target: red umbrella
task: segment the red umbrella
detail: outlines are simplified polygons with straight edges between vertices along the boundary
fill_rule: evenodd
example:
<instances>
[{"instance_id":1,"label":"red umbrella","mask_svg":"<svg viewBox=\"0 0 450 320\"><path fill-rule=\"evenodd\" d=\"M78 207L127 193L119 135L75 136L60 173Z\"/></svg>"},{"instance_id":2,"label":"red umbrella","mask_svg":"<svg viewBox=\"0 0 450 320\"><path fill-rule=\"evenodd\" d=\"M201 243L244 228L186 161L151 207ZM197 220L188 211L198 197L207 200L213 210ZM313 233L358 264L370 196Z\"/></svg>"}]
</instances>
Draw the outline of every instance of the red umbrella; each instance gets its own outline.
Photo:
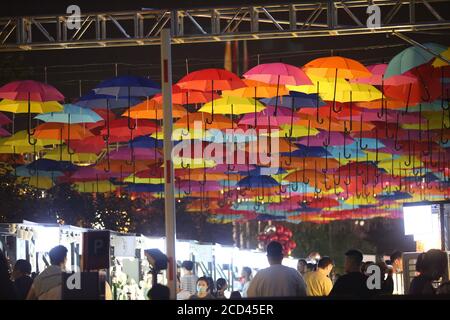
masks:
<instances>
[{"instance_id":1,"label":"red umbrella","mask_svg":"<svg viewBox=\"0 0 450 320\"><path fill-rule=\"evenodd\" d=\"M109 142L123 142L131 140L135 137L149 135L157 131L157 124L150 120L144 119L140 119L134 120L136 127L133 131L130 131L127 118L122 118L111 121L109 129L104 127L101 131L101 136L107 136L109 133Z\"/></svg>"},{"instance_id":2,"label":"red umbrella","mask_svg":"<svg viewBox=\"0 0 450 320\"><path fill-rule=\"evenodd\" d=\"M105 142L102 136L91 136L93 137L89 137L82 140L76 140L70 141L70 146L73 151L79 153L92 153L99 154L105 147Z\"/></svg>"},{"instance_id":3,"label":"red umbrella","mask_svg":"<svg viewBox=\"0 0 450 320\"><path fill-rule=\"evenodd\" d=\"M220 98L220 96L213 92L206 92L193 90L183 89L176 85L172 85L172 103L177 104L190 104L205 103L210 101L216 99ZM161 103L162 101L162 94L157 94L151 99Z\"/></svg>"},{"instance_id":4,"label":"red umbrella","mask_svg":"<svg viewBox=\"0 0 450 320\"><path fill-rule=\"evenodd\" d=\"M192 72L180 79L177 84L181 89L185 89L202 91L227 90L232 90L247 86L237 75L233 73L223 69L217 69L211 68Z\"/></svg>"},{"instance_id":5,"label":"red umbrella","mask_svg":"<svg viewBox=\"0 0 450 320\"><path fill-rule=\"evenodd\" d=\"M103 120L95 123L86 123L86 127L89 129L93 129L105 126L107 118L109 118L109 122L111 122L117 118L115 114L105 109L92 109L92 110L103 118Z\"/></svg>"},{"instance_id":6,"label":"red umbrella","mask_svg":"<svg viewBox=\"0 0 450 320\"><path fill-rule=\"evenodd\" d=\"M188 90L209 91L211 92L211 101L214 101L214 90L233 90L247 86L239 77L233 73L223 69L216 69L210 68L192 72L182 78L177 84L182 89ZM214 106L212 103L211 110L211 122L207 118L205 123L211 124L214 120Z\"/></svg>"}]
</instances>

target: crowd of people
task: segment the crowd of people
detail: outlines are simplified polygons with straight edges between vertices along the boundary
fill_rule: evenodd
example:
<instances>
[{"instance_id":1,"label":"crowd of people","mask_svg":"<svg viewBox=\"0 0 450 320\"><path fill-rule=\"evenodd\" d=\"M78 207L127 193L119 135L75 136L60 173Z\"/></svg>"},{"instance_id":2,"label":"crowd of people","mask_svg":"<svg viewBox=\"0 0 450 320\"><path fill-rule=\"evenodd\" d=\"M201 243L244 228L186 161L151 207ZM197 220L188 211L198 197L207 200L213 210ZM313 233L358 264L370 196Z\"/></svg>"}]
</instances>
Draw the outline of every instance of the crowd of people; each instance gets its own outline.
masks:
<instances>
[{"instance_id":1,"label":"crowd of people","mask_svg":"<svg viewBox=\"0 0 450 320\"><path fill-rule=\"evenodd\" d=\"M267 245L267 256L269 267L259 270L254 276L251 267L243 267L241 275L241 287L228 295L228 299L253 298L310 297L334 297L367 298L403 293L395 290L394 278L403 272L402 252L394 252L387 262L363 262L363 253L353 248L345 253L344 274L339 276L333 272L335 265L333 259L327 256L310 259L299 259L295 269L283 265L283 247L279 242L273 241ZM62 298L62 278L67 258L67 249L63 246L57 246L49 251L50 265L45 270L33 278L31 274L31 264L25 260L17 260L11 272L5 255L0 249L0 300L10 299L29 300L57 300ZM417 276L411 281L408 294L416 295L450 294L450 282L444 281L448 268L448 256L444 251L433 249L418 255L416 267ZM223 277L215 281L210 277L197 277L194 272L194 262L185 260L181 266L183 271L178 280L177 300L196 300L227 299L227 290L230 286ZM170 289L166 286L157 283L149 290L147 295L150 300L165 300L170 298ZM106 282L105 295L106 300L111 300L111 291ZM374 271L378 269L379 279L371 279ZM440 280L440 286L435 285Z\"/></svg>"}]
</instances>

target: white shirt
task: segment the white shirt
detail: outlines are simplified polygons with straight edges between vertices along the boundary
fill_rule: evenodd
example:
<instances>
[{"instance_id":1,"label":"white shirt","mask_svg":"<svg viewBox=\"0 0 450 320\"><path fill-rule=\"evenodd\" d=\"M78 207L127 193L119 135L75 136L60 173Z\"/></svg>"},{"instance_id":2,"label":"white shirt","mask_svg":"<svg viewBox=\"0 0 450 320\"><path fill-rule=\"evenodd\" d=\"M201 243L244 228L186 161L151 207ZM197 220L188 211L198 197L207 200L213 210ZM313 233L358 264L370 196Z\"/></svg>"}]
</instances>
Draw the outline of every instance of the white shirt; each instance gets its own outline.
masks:
<instances>
[{"instance_id":1,"label":"white shirt","mask_svg":"<svg viewBox=\"0 0 450 320\"><path fill-rule=\"evenodd\" d=\"M306 296L306 285L304 279L296 269L277 264L261 270L257 272L256 276L251 280L247 293L248 297L295 297Z\"/></svg>"}]
</instances>

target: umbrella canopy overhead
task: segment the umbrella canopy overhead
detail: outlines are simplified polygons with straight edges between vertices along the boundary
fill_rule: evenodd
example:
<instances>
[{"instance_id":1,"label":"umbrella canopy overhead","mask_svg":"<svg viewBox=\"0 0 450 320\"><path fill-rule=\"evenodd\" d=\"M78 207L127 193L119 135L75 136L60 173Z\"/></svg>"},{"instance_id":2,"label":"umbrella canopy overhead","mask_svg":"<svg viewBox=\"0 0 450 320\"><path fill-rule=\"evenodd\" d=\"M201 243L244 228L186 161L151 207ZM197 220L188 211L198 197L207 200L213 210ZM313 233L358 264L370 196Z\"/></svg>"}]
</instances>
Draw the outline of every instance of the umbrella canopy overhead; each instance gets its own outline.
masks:
<instances>
[{"instance_id":1,"label":"umbrella canopy overhead","mask_svg":"<svg viewBox=\"0 0 450 320\"><path fill-rule=\"evenodd\" d=\"M270 84L281 85L294 85L294 86L311 84L311 82L307 75L299 68L288 64L280 63L268 63L264 64L261 64L254 67L248 71L243 75L245 78Z\"/></svg>"},{"instance_id":2,"label":"umbrella canopy overhead","mask_svg":"<svg viewBox=\"0 0 450 320\"><path fill-rule=\"evenodd\" d=\"M133 76L122 76L109 79L103 81L94 89L95 93L100 94L108 95L116 97L148 97L153 95L161 91L160 85L153 81L149 79L141 77Z\"/></svg>"},{"instance_id":3,"label":"umbrella canopy overhead","mask_svg":"<svg viewBox=\"0 0 450 320\"><path fill-rule=\"evenodd\" d=\"M28 109L30 105L30 113L39 113L56 112L60 112L64 109L62 105L55 101L43 101L45 102L37 101L31 101L30 104L26 101L16 101L5 99L0 102L0 110L3 111L15 113L28 113Z\"/></svg>"},{"instance_id":4,"label":"umbrella canopy overhead","mask_svg":"<svg viewBox=\"0 0 450 320\"><path fill-rule=\"evenodd\" d=\"M102 118L96 113L94 111L70 104L65 104L63 110L60 112L53 112L41 114L34 118L41 120L45 122L66 123L70 123L74 124L79 123L94 123L102 120Z\"/></svg>"},{"instance_id":5,"label":"umbrella canopy overhead","mask_svg":"<svg viewBox=\"0 0 450 320\"><path fill-rule=\"evenodd\" d=\"M50 85L39 82L32 80L23 80L11 82L1 87L0 88L0 98L11 100L34 101L44 102L49 101L64 101L64 96L57 89Z\"/></svg>"}]
</instances>

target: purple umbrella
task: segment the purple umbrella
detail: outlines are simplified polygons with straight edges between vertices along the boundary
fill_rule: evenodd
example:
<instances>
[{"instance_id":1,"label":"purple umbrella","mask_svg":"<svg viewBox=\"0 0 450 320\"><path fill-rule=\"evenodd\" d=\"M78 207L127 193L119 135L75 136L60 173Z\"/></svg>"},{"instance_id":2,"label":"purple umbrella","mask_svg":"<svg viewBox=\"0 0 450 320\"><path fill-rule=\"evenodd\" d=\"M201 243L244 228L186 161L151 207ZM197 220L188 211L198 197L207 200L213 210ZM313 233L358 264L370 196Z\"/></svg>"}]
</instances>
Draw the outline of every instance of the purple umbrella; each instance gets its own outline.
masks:
<instances>
[{"instance_id":1,"label":"purple umbrella","mask_svg":"<svg viewBox=\"0 0 450 320\"><path fill-rule=\"evenodd\" d=\"M339 132L331 132L330 139L330 145L335 146L343 145L346 144L348 145L354 142L353 138L348 135L345 138L343 133ZM309 139L309 146L318 146L323 147L324 145L324 141L327 140L328 142L329 133L326 131L321 131L320 133L315 136L310 136ZM308 141L308 137L303 137L301 138L300 138L298 143L305 145L307 145Z\"/></svg>"},{"instance_id":2,"label":"purple umbrella","mask_svg":"<svg viewBox=\"0 0 450 320\"><path fill-rule=\"evenodd\" d=\"M11 135L10 132L9 132L5 129L0 127L0 137L6 137Z\"/></svg>"},{"instance_id":3,"label":"purple umbrella","mask_svg":"<svg viewBox=\"0 0 450 320\"><path fill-rule=\"evenodd\" d=\"M206 181L204 186L203 184L202 186L203 182L195 181L190 181L184 180L176 184L176 187L184 191L198 192L205 191L218 191L223 189L223 188L219 183L218 181Z\"/></svg>"},{"instance_id":4,"label":"purple umbrella","mask_svg":"<svg viewBox=\"0 0 450 320\"><path fill-rule=\"evenodd\" d=\"M111 178L119 178L121 177L121 173L119 172L111 172L105 173L104 170L98 170L93 167L80 167L77 171L70 176L70 180L73 181L91 181L97 179L97 175L99 180L103 180ZM122 176L123 177L124 177L130 174L132 172L124 172L126 171L122 172Z\"/></svg>"},{"instance_id":5,"label":"purple umbrella","mask_svg":"<svg viewBox=\"0 0 450 320\"><path fill-rule=\"evenodd\" d=\"M245 114L242 118L238 123L240 125L250 125L254 126L255 122L255 116L256 120L257 126L268 127L270 122L270 127L278 127L282 125L291 123L292 114L292 110L288 108L282 107L278 107L277 114L275 118L275 107L271 106L267 106L263 111L259 112L255 115L254 113ZM293 120L295 121L299 119L298 117L294 116ZM271 119L268 118L271 117Z\"/></svg>"},{"instance_id":6,"label":"purple umbrella","mask_svg":"<svg viewBox=\"0 0 450 320\"><path fill-rule=\"evenodd\" d=\"M135 148L131 149L130 147L122 147L117 150L110 151L109 158L112 160L123 160L127 161L140 160L146 160L155 159L155 155L157 160L162 159L160 152L155 152L155 148Z\"/></svg>"}]
</instances>

